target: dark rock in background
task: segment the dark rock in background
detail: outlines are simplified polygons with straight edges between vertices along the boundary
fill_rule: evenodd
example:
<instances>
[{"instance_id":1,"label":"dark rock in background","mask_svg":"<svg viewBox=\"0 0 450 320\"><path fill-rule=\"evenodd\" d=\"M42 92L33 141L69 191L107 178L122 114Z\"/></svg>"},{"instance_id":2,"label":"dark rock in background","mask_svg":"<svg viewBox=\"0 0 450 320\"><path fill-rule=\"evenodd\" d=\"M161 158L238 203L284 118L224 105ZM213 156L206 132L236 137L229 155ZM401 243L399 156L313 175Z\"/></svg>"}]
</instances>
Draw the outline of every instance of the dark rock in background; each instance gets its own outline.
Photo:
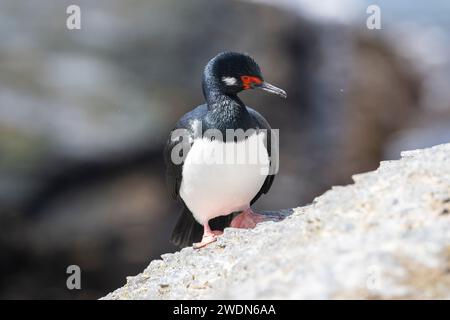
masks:
<instances>
[{"instance_id":1,"label":"dark rock in background","mask_svg":"<svg viewBox=\"0 0 450 320\"><path fill-rule=\"evenodd\" d=\"M289 92L286 102L259 92L243 92L242 99L266 116L274 128L280 128L281 170L270 193L258 202L256 209L273 210L306 204L332 185L349 182L352 174L374 169L386 153L405 148L395 145L404 129L412 130L416 120L432 113L422 105L422 74L387 41L347 26L325 25L288 11L264 5L234 1L129 1L78 1L82 11L82 31L69 31L65 27L67 1L54 2L43 1L37 6L27 2L5 1L0 5L0 208L0 275L0 298L97 298L122 284L126 275L137 273L151 260L175 248L169 244L170 231L178 215L178 207L166 194L161 150L170 129L180 116L203 101L200 78L205 63L218 52L228 50L249 52L260 63L266 79ZM66 266L78 264L83 272L82 291L66 290ZM439 119L448 125L448 108Z\"/></svg>"}]
</instances>

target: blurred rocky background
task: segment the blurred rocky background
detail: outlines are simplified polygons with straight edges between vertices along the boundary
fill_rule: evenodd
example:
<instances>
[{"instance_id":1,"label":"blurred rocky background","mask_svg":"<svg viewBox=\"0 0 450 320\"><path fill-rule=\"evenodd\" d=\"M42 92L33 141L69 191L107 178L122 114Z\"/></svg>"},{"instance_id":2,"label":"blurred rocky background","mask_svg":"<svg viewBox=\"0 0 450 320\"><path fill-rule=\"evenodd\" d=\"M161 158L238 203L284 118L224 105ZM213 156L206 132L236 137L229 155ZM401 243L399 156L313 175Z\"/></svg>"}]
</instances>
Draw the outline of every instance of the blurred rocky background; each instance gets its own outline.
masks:
<instances>
[{"instance_id":1,"label":"blurred rocky background","mask_svg":"<svg viewBox=\"0 0 450 320\"><path fill-rule=\"evenodd\" d=\"M176 250L169 242L170 232L178 216L178 206L170 198L165 189L162 147L175 121L191 108L203 102L200 78L205 63L218 52L228 50L248 52L259 62L266 78L287 91L289 98L285 101L258 92L245 92L241 96L248 105L255 106L280 132L280 172L269 194L258 202L257 209L273 210L306 204L333 185L350 183L352 174L375 169L380 160L398 158L400 150L420 148L450 141L450 65L449 58L450 4L442 1L391 1L339 0L226 1L175 0L27 1L2 0L0 4L0 298L98 298L124 283L126 275L136 274L161 254ZM66 287L66 268L74 263L82 269L82 290L69 291ZM368 4L377 4L381 7L382 30L368 30L366 26ZM81 6L82 30L68 30L66 9L71 3Z\"/></svg>"}]
</instances>

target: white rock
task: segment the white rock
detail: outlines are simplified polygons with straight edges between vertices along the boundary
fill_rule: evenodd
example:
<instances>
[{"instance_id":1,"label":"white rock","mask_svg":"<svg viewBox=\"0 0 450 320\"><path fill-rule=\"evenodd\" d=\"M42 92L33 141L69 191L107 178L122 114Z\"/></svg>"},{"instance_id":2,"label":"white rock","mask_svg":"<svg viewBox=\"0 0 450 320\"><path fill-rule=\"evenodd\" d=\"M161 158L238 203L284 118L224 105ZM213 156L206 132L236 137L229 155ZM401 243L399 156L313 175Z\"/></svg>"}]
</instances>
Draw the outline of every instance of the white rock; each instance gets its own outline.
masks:
<instances>
[{"instance_id":1,"label":"white rock","mask_svg":"<svg viewBox=\"0 0 450 320\"><path fill-rule=\"evenodd\" d=\"M450 298L450 174L450 143L427 149L404 152L402 160L386 162L376 171L356 176L355 184L330 190L316 199L311 205L295 209L285 221L260 223L254 230L236 230L228 229L218 242L198 251L185 249L176 255L164 255L164 263L152 263L143 274L134 277L132 281L108 295L103 299L204 299L211 298L242 299L363 298ZM154 288L164 281L164 288Z\"/></svg>"}]
</instances>

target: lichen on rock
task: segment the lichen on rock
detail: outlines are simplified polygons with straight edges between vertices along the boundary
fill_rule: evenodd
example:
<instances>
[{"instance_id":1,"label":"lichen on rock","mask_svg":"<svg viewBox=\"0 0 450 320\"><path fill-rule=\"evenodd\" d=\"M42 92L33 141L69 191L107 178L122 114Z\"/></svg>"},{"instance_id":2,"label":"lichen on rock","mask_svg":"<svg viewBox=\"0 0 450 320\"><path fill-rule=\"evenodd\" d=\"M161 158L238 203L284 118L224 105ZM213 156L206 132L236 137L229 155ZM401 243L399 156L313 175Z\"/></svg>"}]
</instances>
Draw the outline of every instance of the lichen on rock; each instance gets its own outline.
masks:
<instances>
[{"instance_id":1,"label":"lichen on rock","mask_svg":"<svg viewBox=\"0 0 450 320\"><path fill-rule=\"evenodd\" d=\"M335 187L316 199L310 205L280 212L288 217L279 222L265 222L250 230L228 228L216 243L199 250L185 248L176 253L163 255L161 260L155 260L139 275L128 278L125 286L107 295L104 299L323 299L350 298L362 299L379 298L425 298L450 299L450 143L427 149L403 152L400 160L382 162L379 168L375 171L354 176L355 184Z\"/></svg>"}]
</instances>

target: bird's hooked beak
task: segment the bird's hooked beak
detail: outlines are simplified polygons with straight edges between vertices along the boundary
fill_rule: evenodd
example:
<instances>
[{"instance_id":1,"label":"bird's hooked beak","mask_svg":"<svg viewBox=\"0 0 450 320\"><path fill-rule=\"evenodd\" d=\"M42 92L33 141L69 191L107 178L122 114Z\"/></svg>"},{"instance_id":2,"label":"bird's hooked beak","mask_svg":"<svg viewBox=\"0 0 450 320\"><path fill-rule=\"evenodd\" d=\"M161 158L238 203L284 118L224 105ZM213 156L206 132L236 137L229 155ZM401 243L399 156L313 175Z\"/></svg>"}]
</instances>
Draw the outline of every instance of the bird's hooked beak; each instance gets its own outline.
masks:
<instances>
[{"instance_id":1,"label":"bird's hooked beak","mask_svg":"<svg viewBox=\"0 0 450 320\"><path fill-rule=\"evenodd\" d=\"M284 98L287 98L287 93L283 90L267 82L263 81L262 83L254 85L254 88L258 88L273 94L275 94Z\"/></svg>"}]
</instances>

